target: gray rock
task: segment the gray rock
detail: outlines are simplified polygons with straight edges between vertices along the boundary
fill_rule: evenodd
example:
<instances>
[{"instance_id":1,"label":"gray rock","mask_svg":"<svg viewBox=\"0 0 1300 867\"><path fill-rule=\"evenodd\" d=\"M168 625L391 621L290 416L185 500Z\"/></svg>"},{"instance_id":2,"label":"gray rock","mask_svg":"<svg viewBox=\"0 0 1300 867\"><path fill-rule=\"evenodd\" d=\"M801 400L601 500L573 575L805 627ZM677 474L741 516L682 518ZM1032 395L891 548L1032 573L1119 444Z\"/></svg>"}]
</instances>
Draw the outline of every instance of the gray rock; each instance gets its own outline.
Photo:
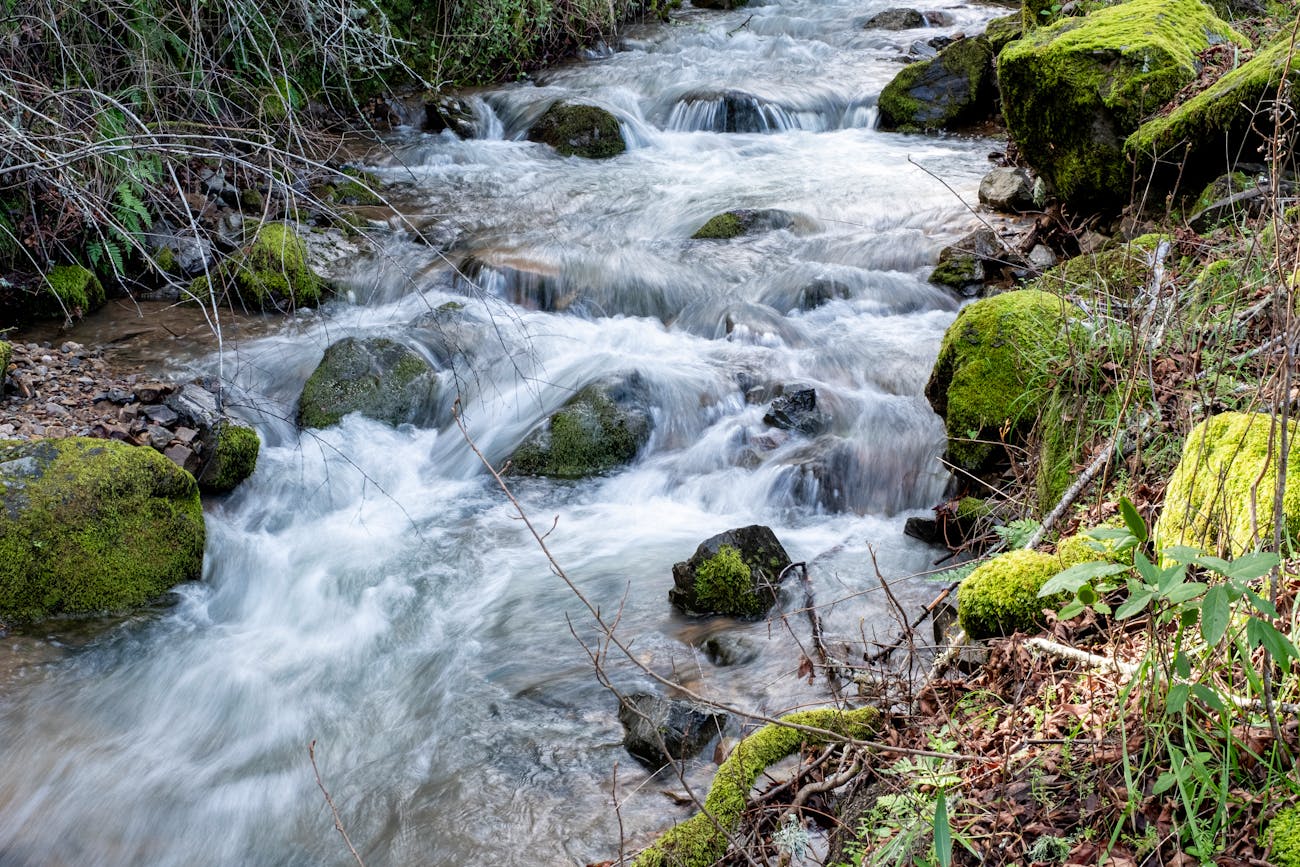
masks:
<instances>
[{"instance_id":1,"label":"gray rock","mask_svg":"<svg viewBox=\"0 0 1300 867\"><path fill-rule=\"evenodd\" d=\"M863 26L867 29L877 29L894 31L918 28L927 26L927 18L922 12L909 8L891 8L878 13L870 18Z\"/></svg>"},{"instance_id":2,"label":"gray rock","mask_svg":"<svg viewBox=\"0 0 1300 867\"><path fill-rule=\"evenodd\" d=\"M652 425L648 390L644 381L637 373L608 379L584 388L525 439L511 458L511 469L521 474L573 479L587 477L611 470L633 460L650 435Z\"/></svg>"},{"instance_id":3,"label":"gray rock","mask_svg":"<svg viewBox=\"0 0 1300 867\"><path fill-rule=\"evenodd\" d=\"M144 415L157 425L170 426L176 424L179 420L179 414L174 410L165 404L150 404L142 407L141 412Z\"/></svg>"},{"instance_id":4,"label":"gray rock","mask_svg":"<svg viewBox=\"0 0 1300 867\"><path fill-rule=\"evenodd\" d=\"M759 647L753 642L741 636L721 634L710 637L700 646L706 656L715 666L726 667L745 664L757 658L760 652Z\"/></svg>"},{"instance_id":5,"label":"gray rock","mask_svg":"<svg viewBox=\"0 0 1300 867\"><path fill-rule=\"evenodd\" d=\"M980 202L1000 212L1017 213L1033 210L1037 207L1034 196L1034 185L1027 172L1022 169L1013 167L999 167L991 170L981 181L978 193Z\"/></svg>"},{"instance_id":6,"label":"gray rock","mask_svg":"<svg viewBox=\"0 0 1300 867\"><path fill-rule=\"evenodd\" d=\"M993 51L988 38L979 36L955 41L940 50L936 57L910 64L902 70L883 89L877 103L881 128L907 131L934 129L958 129L989 116L994 108L995 84L992 64Z\"/></svg>"},{"instance_id":7,"label":"gray rock","mask_svg":"<svg viewBox=\"0 0 1300 867\"><path fill-rule=\"evenodd\" d=\"M472 105L468 100L453 96L443 96L424 104L425 113L423 127L425 131L437 133L449 130L458 137L464 139L474 138L477 133L476 115Z\"/></svg>"},{"instance_id":8,"label":"gray rock","mask_svg":"<svg viewBox=\"0 0 1300 867\"><path fill-rule=\"evenodd\" d=\"M674 587L669 591L669 602L685 613L699 615L722 614L747 619L764 617L776 602L780 579L792 561L770 528L757 524L716 534L701 544L689 560L675 564L673 568Z\"/></svg>"},{"instance_id":9,"label":"gray rock","mask_svg":"<svg viewBox=\"0 0 1300 867\"><path fill-rule=\"evenodd\" d=\"M727 714L690 702L672 700L645 693L620 696L619 719L625 730L624 744L630 754L653 770L677 760L688 759L703 750L712 739L720 734L727 721Z\"/></svg>"},{"instance_id":10,"label":"gray rock","mask_svg":"<svg viewBox=\"0 0 1300 867\"><path fill-rule=\"evenodd\" d=\"M986 263L995 262L1004 252L994 232L987 228L981 228L964 237L954 244L944 248L940 253L938 263L931 275L930 282L968 294L982 284L987 276Z\"/></svg>"}]
</instances>

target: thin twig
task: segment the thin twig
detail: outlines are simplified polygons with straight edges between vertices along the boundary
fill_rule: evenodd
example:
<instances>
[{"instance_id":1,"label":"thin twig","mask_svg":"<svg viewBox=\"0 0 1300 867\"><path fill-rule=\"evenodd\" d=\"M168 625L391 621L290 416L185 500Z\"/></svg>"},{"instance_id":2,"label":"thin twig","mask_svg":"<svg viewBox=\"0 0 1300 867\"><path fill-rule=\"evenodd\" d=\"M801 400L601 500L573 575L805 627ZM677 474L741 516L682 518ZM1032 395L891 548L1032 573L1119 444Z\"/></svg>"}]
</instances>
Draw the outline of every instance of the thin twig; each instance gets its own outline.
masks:
<instances>
[{"instance_id":1,"label":"thin twig","mask_svg":"<svg viewBox=\"0 0 1300 867\"><path fill-rule=\"evenodd\" d=\"M333 815L334 827L342 837L347 847L360 867L365 867L364 862L350 840L341 820L339 812L329 792L323 783L314 754L316 742L314 738L309 744L308 748L309 756L317 784L321 791Z\"/></svg>"}]
</instances>

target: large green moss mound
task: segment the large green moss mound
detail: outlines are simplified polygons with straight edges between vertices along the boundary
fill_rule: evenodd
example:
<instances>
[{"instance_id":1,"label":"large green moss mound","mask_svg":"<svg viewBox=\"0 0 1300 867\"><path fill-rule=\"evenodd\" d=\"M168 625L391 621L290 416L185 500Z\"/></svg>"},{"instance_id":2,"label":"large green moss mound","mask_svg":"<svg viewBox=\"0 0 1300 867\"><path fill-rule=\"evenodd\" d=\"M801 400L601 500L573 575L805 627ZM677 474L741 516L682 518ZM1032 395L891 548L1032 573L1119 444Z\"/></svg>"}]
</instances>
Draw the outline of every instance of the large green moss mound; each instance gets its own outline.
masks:
<instances>
[{"instance_id":1,"label":"large green moss mound","mask_svg":"<svg viewBox=\"0 0 1300 867\"><path fill-rule=\"evenodd\" d=\"M1043 624L1043 610L1057 607L1054 600L1037 597L1044 584L1066 566L1061 557L1030 550L1017 550L999 555L977 567L958 587L958 617L960 625L973 640L1036 630Z\"/></svg>"},{"instance_id":2,"label":"large green moss mound","mask_svg":"<svg viewBox=\"0 0 1300 867\"><path fill-rule=\"evenodd\" d=\"M936 57L909 64L882 89L878 102L881 127L905 131L957 128L979 120L991 112L993 106L994 88L992 72L993 48L987 37L977 36L947 45Z\"/></svg>"},{"instance_id":3,"label":"large green moss mound","mask_svg":"<svg viewBox=\"0 0 1300 867\"><path fill-rule=\"evenodd\" d=\"M528 132L528 139L550 145L561 155L597 159L609 158L625 152L626 147L617 118L611 113L597 106L557 102L550 107Z\"/></svg>"},{"instance_id":4,"label":"large green moss mound","mask_svg":"<svg viewBox=\"0 0 1300 867\"><path fill-rule=\"evenodd\" d=\"M346 414L358 412L367 417L393 425L426 422L432 413L438 389L436 372L426 359L407 346L385 338L346 338L328 346L322 359L305 384L299 401L298 424L306 428L324 428L337 424Z\"/></svg>"},{"instance_id":5,"label":"large green moss mound","mask_svg":"<svg viewBox=\"0 0 1300 867\"><path fill-rule=\"evenodd\" d=\"M1004 436L1015 437L1027 430L1038 412L1037 400L1045 388L1043 359L1063 353L1067 305L1060 298L1040 290L1019 290L983 299L963 309L947 331L925 392L932 406L944 420L949 438L946 458L956 466L975 473L993 456Z\"/></svg>"},{"instance_id":6,"label":"large green moss mound","mask_svg":"<svg viewBox=\"0 0 1300 867\"><path fill-rule=\"evenodd\" d=\"M1237 556L1263 544L1271 545L1274 523L1274 497L1281 446L1282 429L1265 413L1223 413L1197 424L1188 435L1181 458L1166 489L1164 506L1156 526L1156 538L1161 546L1188 545L1229 556ZM1294 545L1300 538L1300 425L1292 421L1287 430L1289 442L1286 487L1283 503L1283 536Z\"/></svg>"},{"instance_id":7,"label":"large green moss mound","mask_svg":"<svg viewBox=\"0 0 1300 867\"><path fill-rule=\"evenodd\" d=\"M56 614L79 614L123 610L148 602L178 583L200 577L205 531L197 484L193 477L153 450L109 440L76 438L27 442L0 442L0 618L9 623L35 620Z\"/></svg>"},{"instance_id":8,"label":"large green moss mound","mask_svg":"<svg viewBox=\"0 0 1300 867\"><path fill-rule=\"evenodd\" d=\"M214 285L220 300L227 300L250 310L268 311L273 310L290 311L300 307L314 307L320 303L325 289L323 282L309 266L306 244L293 227L284 223L269 223L262 226L246 248L223 262L211 272L211 286L207 275L191 282L190 293L200 301L207 300Z\"/></svg>"},{"instance_id":9,"label":"large green moss mound","mask_svg":"<svg viewBox=\"0 0 1300 867\"><path fill-rule=\"evenodd\" d=\"M1142 166L1149 166L1158 159L1175 162L1182 156L1217 155L1221 158L1225 151L1224 135L1236 142L1242 140L1257 120L1262 103L1276 92L1284 74L1293 85L1300 84L1300 66L1292 55L1291 36L1292 26L1284 27L1276 39L1247 62L1225 74L1203 91L1180 105L1168 114L1148 120L1127 138L1124 149ZM1236 153L1241 149L1233 144L1225 152Z\"/></svg>"},{"instance_id":10,"label":"large green moss mound","mask_svg":"<svg viewBox=\"0 0 1300 867\"><path fill-rule=\"evenodd\" d=\"M1059 196L1074 205L1088 206L1113 204L1126 198L1132 171L1123 153L1125 138L1197 75L1197 54L1212 44L1227 41L1247 43L1200 0L1129 0L1079 18L1069 18L1029 31L1023 38L1007 45L998 57L997 68L1006 122L1025 159L1052 182Z\"/></svg>"},{"instance_id":11,"label":"large green moss mound","mask_svg":"<svg viewBox=\"0 0 1300 867\"><path fill-rule=\"evenodd\" d=\"M511 469L522 474L571 479L583 478L605 472L632 461L649 437L651 425L648 414L637 409L621 406L599 386L590 386L581 391L524 441L511 458Z\"/></svg>"},{"instance_id":12,"label":"large green moss mound","mask_svg":"<svg viewBox=\"0 0 1300 867\"><path fill-rule=\"evenodd\" d=\"M759 775L769 766L806 745L821 745L830 739L827 735L789 727L803 726L832 732L836 736L863 739L873 736L879 727L879 711L869 706L850 711L832 709L797 712L781 718L778 724L769 724L741 741L719 768L704 802L703 811L675 826L635 858L632 867L705 867L718 863L726 853L731 834L738 826L749 804L749 793Z\"/></svg>"},{"instance_id":13,"label":"large green moss mound","mask_svg":"<svg viewBox=\"0 0 1300 867\"><path fill-rule=\"evenodd\" d=\"M79 318L103 305L106 297L101 282L92 271L82 266L73 264L55 266L44 277L53 298L44 306L47 315L65 315L74 319Z\"/></svg>"}]
</instances>

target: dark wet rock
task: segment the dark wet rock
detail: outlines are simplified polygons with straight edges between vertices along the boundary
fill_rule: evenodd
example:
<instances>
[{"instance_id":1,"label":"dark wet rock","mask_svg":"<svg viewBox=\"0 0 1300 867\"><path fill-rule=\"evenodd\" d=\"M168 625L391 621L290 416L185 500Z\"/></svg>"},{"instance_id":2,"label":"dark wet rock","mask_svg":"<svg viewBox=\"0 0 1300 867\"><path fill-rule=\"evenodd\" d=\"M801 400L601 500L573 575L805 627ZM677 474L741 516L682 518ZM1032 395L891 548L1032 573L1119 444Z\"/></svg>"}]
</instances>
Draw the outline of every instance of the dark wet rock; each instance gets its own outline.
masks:
<instances>
[{"instance_id":1,"label":"dark wet rock","mask_svg":"<svg viewBox=\"0 0 1300 867\"><path fill-rule=\"evenodd\" d=\"M720 10L724 11L743 7L749 4L749 0L691 0L692 5L698 8Z\"/></svg>"},{"instance_id":2,"label":"dark wet rock","mask_svg":"<svg viewBox=\"0 0 1300 867\"><path fill-rule=\"evenodd\" d=\"M624 152L626 147L617 118L610 112L597 106L557 102L551 106L528 131L529 140L549 145L562 155L596 159L610 158Z\"/></svg>"},{"instance_id":3,"label":"dark wet rock","mask_svg":"<svg viewBox=\"0 0 1300 867\"><path fill-rule=\"evenodd\" d=\"M746 619L757 619L765 616L775 603L783 571L791 564L790 558L770 528L758 524L721 533L704 541L689 560L675 564L673 568L674 587L669 591L669 602L686 613L697 615L723 614Z\"/></svg>"},{"instance_id":4,"label":"dark wet rock","mask_svg":"<svg viewBox=\"0 0 1300 867\"><path fill-rule=\"evenodd\" d=\"M423 127L424 131L437 133L449 130L458 137L464 139L474 138L477 133L477 121L474 109L468 100L454 96L442 96L425 103Z\"/></svg>"},{"instance_id":5,"label":"dark wet rock","mask_svg":"<svg viewBox=\"0 0 1300 867\"><path fill-rule=\"evenodd\" d=\"M1004 252L994 232L987 228L980 228L940 251L938 264L930 276L930 282L951 288L964 294L973 294L983 283L988 275L987 263L995 263Z\"/></svg>"},{"instance_id":6,"label":"dark wet rock","mask_svg":"<svg viewBox=\"0 0 1300 867\"><path fill-rule=\"evenodd\" d=\"M129 609L147 603L180 582L200 577L204 543L204 523L198 488L193 478L153 450L102 439L71 438L0 444L0 619L7 623L37 620L56 614L86 614Z\"/></svg>"},{"instance_id":7,"label":"dark wet rock","mask_svg":"<svg viewBox=\"0 0 1300 867\"><path fill-rule=\"evenodd\" d=\"M723 240L768 231L791 228L795 222L793 215L786 211L774 209L740 209L723 212L711 218L692 235L692 239Z\"/></svg>"},{"instance_id":8,"label":"dark wet rock","mask_svg":"<svg viewBox=\"0 0 1300 867\"><path fill-rule=\"evenodd\" d=\"M299 402L298 423L304 427L324 428L335 424L348 414L354 412L391 425L429 423L435 409L438 390L437 374L428 361L407 346L385 338L346 338L331 345L305 385Z\"/></svg>"},{"instance_id":9,"label":"dark wet rock","mask_svg":"<svg viewBox=\"0 0 1300 867\"><path fill-rule=\"evenodd\" d=\"M829 420L824 413L817 408L816 390L809 388L785 393L773 401L763 419L764 423L777 428L799 432L809 436L816 436L826 431L829 426Z\"/></svg>"},{"instance_id":10,"label":"dark wet rock","mask_svg":"<svg viewBox=\"0 0 1300 867\"><path fill-rule=\"evenodd\" d=\"M978 192L979 199L982 203L995 210L1007 213L1017 213L1034 210L1038 207L1034 197L1034 183L1025 170L1013 167L998 167L991 170L981 181Z\"/></svg>"},{"instance_id":11,"label":"dark wet rock","mask_svg":"<svg viewBox=\"0 0 1300 867\"><path fill-rule=\"evenodd\" d=\"M727 667L745 664L757 658L761 649L752 641L742 636L726 634L709 636L700 647L710 662L719 667Z\"/></svg>"},{"instance_id":12,"label":"dark wet rock","mask_svg":"<svg viewBox=\"0 0 1300 867\"><path fill-rule=\"evenodd\" d=\"M260 448L260 439L251 427L233 420L228 420L206 435L207 455L197 476L200 487L206 493L220 494L229 492L252 474L255 469Z\"/></svg>"},{"instance_id":13,"label":"dark wet rock","mask_svg":"<svg viewBox=\"0 0 1300 867\"><path fill-rule=\"evenodd\" d=\"M941 545L943 540L938 521L932 518L910 517L905 520L904 535L930 545Z\"/></svg>"},{"instance_id":14,"label":"dark wet rock","mask_svg":"<svg viewBox=\"0 0 1300 867\"><path fill-rule=\"evenodd\" d=\"M708 110L700 120L698 130L722 133L763 133L773 131L773 117L769 115L774 107L768 106L755 95L739 90L697 91L682 97L681 104L688 108L703 103Z\"/></svg>"},{"instance_id":15,"label":"dark wet rock","mask_svg":"<svg viewBox=\"0 0 1300 867\"><path fill-rule=\"evenodd\" d=\"M956 41L942 49L935 58L909 64L882 90L878 103L880 124L883 128L910 131L937 129L956 129L983 119L991 114L994 107L995 86L992 67L993 51L987 38L979 36Z\"/></svg>"},{"instance_id":16,"label":"dark wet rock","mask_svg":"<svg viewBox=\"0 0 1300 867\"><path fill-rule=\"evenodd\" d=\"M877 29L894 31L924 27L928 25L926 16L918 10L909 8L891 8L875 14L863 24L865 29Z\"/></svg>"},{"instance_id":17,"label":"dark wet rock","mask_svg":"<svg viewBox=\"0 0 1300 867\"><path fill-rule=\"evenodd\" d=\"M584 388L525 439L511 458L511 470L522 474L572 479L582 478L609 471L632 461L649 437L652 425L648 392L643 379L636 374L606 380Z\"/></svg>"},{"instance_id":18,"label":"dark wet rock","mask_svg":"<svg viewBox=\"0 0 1300 867\"><path fill-rule=\"evenodd\" d=\"M928 10L923 13L927 25L933 27L944 27L952 25L954 21L953 16L948 12L937 10Z\"/></svg>"},{"instance_id":19,"label":"dark wet rock","mask_svg":"<svg viewBox=\"0 0 1300 867\"><path fill-rule=\"evenodd\" d=\"M183 277L193 277L199 275L215 263L215 253L211 241L178 231L157 233L146 236L146 241L149 245L155 260L163 271Z\"/></svg>"},{"instance_id":20,"label":"dark wet rock","mask_svg":"<svg viewBox=\"0 0 1300 867\"><path fill-rule=\"evenodd\" d=\"M625 730L624 744L629 753L648 767L656 769L673 761L693 757L706 747L708 743L720 734L727 721L727 714L690 702L667 699L647 693L635 693L627 696L620 696L619 719Z\"/></svg>"},{"instance_id":21,"label":"dark wet rock","mask_svg":"<svg viewBox=\"0 0 1300 867\"><path fill-rule=\"evenodd\" d=\"M1264 213L1268 199L1262 194L1266 191L1257 182L1255 177L1240 171L1223 175L1208 184L1190 207L1191 215L1188 219L1189 225L1198 232L1207 232L1226 222L1259 217Z\"/></svg>"}]
</instances>

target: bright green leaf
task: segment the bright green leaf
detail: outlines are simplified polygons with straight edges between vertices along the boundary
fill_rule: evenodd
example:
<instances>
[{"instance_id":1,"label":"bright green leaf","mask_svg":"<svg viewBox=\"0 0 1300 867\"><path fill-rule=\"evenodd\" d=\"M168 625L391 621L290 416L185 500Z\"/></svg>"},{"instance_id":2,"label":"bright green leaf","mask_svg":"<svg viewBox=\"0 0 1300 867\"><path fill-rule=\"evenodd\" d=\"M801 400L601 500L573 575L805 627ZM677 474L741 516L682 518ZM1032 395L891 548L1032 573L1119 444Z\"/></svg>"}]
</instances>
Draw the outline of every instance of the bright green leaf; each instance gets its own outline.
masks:
<instances>
[{"instance_id":1,"label":"bright green leaf","mask_svg":"<svg viewBox=\"0 0 1300 867\"><path fill-rule=\"evenodd\" d=\"M1120 512L1127 527L1134 537L1141 543L1145 543L1148 539L1148 530L1145 522L1132 503L1125 497L1121 497L1119 503Z\"/></svg>"},{"instance_id":2,"label":"bright green leaf","mask_svg":"<svg viewBox=\"0 0 1300 867\"><path fill-rule=\"evenodd\" d=\"M1119 564L1100 562L1088 562L1069 567L1051 578L1043 585L1038 594L1040 598L1054 595L1061 592L1075 592L1084 585L1097 578L1114 575L1127 571L1127 567Z\"/></svg>"},{"instance_id":3,"label":"bright green leaf","mask_svg":"<svg viewBox=\"0 0 1300 867\"><path fill-rule=\"evenodd\" d=\"M1231 607L1228 590L1222 584L1208 588L1201 604L1201 634L1208 645L1217 645L1222 638L1230 621Z\"/></svg>"}]
</instances>

